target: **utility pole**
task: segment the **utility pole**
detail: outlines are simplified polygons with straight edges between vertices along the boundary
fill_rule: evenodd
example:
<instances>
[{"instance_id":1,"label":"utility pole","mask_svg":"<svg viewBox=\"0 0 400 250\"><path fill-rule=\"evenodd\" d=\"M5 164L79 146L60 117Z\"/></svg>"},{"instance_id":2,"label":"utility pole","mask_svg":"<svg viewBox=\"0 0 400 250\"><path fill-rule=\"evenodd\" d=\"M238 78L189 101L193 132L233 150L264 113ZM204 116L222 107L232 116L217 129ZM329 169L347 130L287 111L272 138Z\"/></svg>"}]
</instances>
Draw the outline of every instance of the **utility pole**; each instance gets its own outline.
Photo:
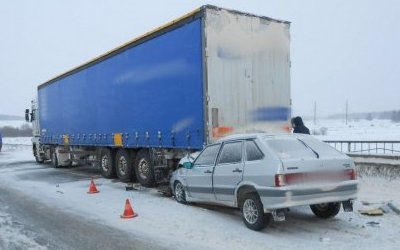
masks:
<instances>
[{"instance_id":1,"label":"utility pole","mask_svg":"<svg viewBox=\"0 0 400 250\"><path fill-rule=\"evenodd\" d=\"M314 105L314 125L316 125L316 113L317 105L315 100Z\"/></svg>"},{"instance_id":2,"label":"utility pole","mask_svg":"<svg viewBox=\"0 0 400 250\"><path fill-rule=\"evenodd\" d=\"M346 104L345 107L346 105L346 109L345 112L346 110L345 121L347 126L348 122L348 100L346 100Z\"/></svg>"}]
</instances>

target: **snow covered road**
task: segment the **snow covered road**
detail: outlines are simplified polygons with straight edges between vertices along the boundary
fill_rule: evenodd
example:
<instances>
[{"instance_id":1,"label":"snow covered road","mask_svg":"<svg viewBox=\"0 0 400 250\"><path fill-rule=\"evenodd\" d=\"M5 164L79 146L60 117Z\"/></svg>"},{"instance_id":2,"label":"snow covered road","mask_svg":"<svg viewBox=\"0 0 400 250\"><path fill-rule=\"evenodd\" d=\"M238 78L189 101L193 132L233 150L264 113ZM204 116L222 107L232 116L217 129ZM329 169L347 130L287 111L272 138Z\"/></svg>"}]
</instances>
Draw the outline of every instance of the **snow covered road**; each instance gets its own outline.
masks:
<instances>
[{"instance_id":1,"label":"snow covered road","mask_svg":"<svg viewBox=\"0 0 400 250\"><path fill-rule=\"evenodd\" d=\"M239 211L228 208L208 206L182 205L177 203L171 198L162 196L154 189L143 188L139 191L125 191L125 184L116 181L101 178L96 170L88 167L53 169L49 164L39 165L35 163L29 148L17 147L0 152L0 249L153 249L157 248L182 249L344 249L397 249L400 242L400 216L391 211L379 217L362 216L358 212L350 213L341 212L336 218L325 220L315 218L308 207L293 208L288 214L285 222L275 222L263 231L255 232L248 229L242 223ZM399 204L400 196L398 189L400 183L398 179L389 181L381 178L369 178L361 179L360 199L355 205L355 210L363 208L361 201L372 203L368 208L379 206L381 202L393 200L395 204ZM119 215L123 212L125 198L130 199L134 209L140 216L129 220L120 219ZM94 177L100 193L92 195L87 194L90 177Z\"/></svg>"}]
</instances>

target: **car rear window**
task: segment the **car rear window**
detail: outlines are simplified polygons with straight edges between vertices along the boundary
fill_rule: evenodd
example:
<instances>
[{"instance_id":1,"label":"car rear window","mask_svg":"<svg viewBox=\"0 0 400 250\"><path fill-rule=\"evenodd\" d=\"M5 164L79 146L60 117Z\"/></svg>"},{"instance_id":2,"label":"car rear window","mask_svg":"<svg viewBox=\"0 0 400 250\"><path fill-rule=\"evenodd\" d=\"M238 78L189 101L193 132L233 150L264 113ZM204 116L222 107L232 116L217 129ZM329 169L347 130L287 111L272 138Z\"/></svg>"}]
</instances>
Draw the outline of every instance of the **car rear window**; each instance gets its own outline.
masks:
<instances>
[{"instance_id":1,"label":"car rear window","mask_svg":"<svg viewBox=\"0 0 400 250\"><path fill-rule=\"evenodd\" d=\"M265 139L266 142L269 147L282 159L289 159L310 158L317 158L316 154L309 148L300 141L295 138L282 138L278 139Z\"/></svg>"},{"instance_id":2,"label":"car rear window","mask_svg":"<svg viewBox=\"0 0 400 250\"><path fill-rule=\"evenodd\" d=\"M312 137L306 137L301 139L303 141L310 147L314 149L322 158L327 157L344 157L344 154L340 152L326 143L323 142L316 139Z\"/></svg>"}]
</instances>

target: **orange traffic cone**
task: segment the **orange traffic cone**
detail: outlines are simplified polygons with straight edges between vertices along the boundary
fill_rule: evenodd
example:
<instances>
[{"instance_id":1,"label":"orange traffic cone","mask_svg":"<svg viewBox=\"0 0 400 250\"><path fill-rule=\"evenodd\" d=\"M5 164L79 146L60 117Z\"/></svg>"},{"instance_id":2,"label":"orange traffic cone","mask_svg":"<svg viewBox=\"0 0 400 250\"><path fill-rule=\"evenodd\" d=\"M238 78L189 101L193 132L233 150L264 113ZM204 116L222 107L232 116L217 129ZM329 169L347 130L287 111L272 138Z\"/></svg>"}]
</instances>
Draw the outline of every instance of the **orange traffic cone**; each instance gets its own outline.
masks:
<instances>
[{"instance_id":1,"label":"orange traffic cone","mask_svg":"<svg viewBox=\"0 0 400 250\"><path fill-rule=\"evenodd\" d=\"M99 193L99 191L96 186L92 178L90 183L89 190L87 193L90 194Z\"/></svg>"},{"instance_id":2,"label":"orange traffic cone","mask_svg":"<svg viewBox=\"0 0 400 250\"><path fill-rule=\"evenodd\" d=\"M129 219L127 218L132 218L138 216L138 214L133 211L135 210L133 210L129 201L129 199L126 199L125 207L124 212L120 217L122 218Z\"/></svg>"}]
</instances>

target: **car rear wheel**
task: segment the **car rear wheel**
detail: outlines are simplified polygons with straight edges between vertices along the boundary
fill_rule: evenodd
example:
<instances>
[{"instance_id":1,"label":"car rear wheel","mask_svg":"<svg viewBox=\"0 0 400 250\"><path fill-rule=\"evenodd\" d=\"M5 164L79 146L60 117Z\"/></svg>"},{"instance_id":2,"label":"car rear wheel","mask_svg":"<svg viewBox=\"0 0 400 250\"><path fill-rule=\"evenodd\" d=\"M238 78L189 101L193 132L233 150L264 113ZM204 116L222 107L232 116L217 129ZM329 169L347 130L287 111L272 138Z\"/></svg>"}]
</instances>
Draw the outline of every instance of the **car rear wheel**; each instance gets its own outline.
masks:
<instances>
[{"instance_id":1,"label":"car rear wheel","mask_svg":"<svg viewBox=\"0 0 400 250\"><path fill-rule=\"evenodd\" d=\"M183 186L181 182L177 181L175 184L174 188L174 192L175 198L177 202L183 204L187 204L186 197L186 193Z\"/></svg>"},{"instance_id":2,"label":"car rear wheel","mask_svg":"<svg viewBox=\"0 0 400 250\"><path fill-rule=\"evenodd\" d=\"M117 175L115 174L114 157L113 152L109 149L107 148L105 148L101 150L100 155L100 165L101 175L106 178L113 178Z\"/></svg>"},{"instance_id":3,"label":"car rear wheel","mask_svg":"<svg viewBox=\"0 0 400 250\"><path fill-rule=\"evenodd\" d=\"M256 193L248 193L243 195L243 196L240 200L240 206L242 213L242 217L245 224L250 229L258 231L263 229L269 224L270 220L270 215L264 213L263 206L259 197Z\"/></svg>"},{"instance_id":4,"label":"car rear wheel","mask_svg":"<svg viewBox=\"0 0 400 250\"><path fill-rule=\"evenodd\" d=\"M310 207L312 211L317 217L326 219L329 218L334 217L339 213L340 209L340 203L320 203L322 204L310 205Z\"/></svg>"}]
</instances>

